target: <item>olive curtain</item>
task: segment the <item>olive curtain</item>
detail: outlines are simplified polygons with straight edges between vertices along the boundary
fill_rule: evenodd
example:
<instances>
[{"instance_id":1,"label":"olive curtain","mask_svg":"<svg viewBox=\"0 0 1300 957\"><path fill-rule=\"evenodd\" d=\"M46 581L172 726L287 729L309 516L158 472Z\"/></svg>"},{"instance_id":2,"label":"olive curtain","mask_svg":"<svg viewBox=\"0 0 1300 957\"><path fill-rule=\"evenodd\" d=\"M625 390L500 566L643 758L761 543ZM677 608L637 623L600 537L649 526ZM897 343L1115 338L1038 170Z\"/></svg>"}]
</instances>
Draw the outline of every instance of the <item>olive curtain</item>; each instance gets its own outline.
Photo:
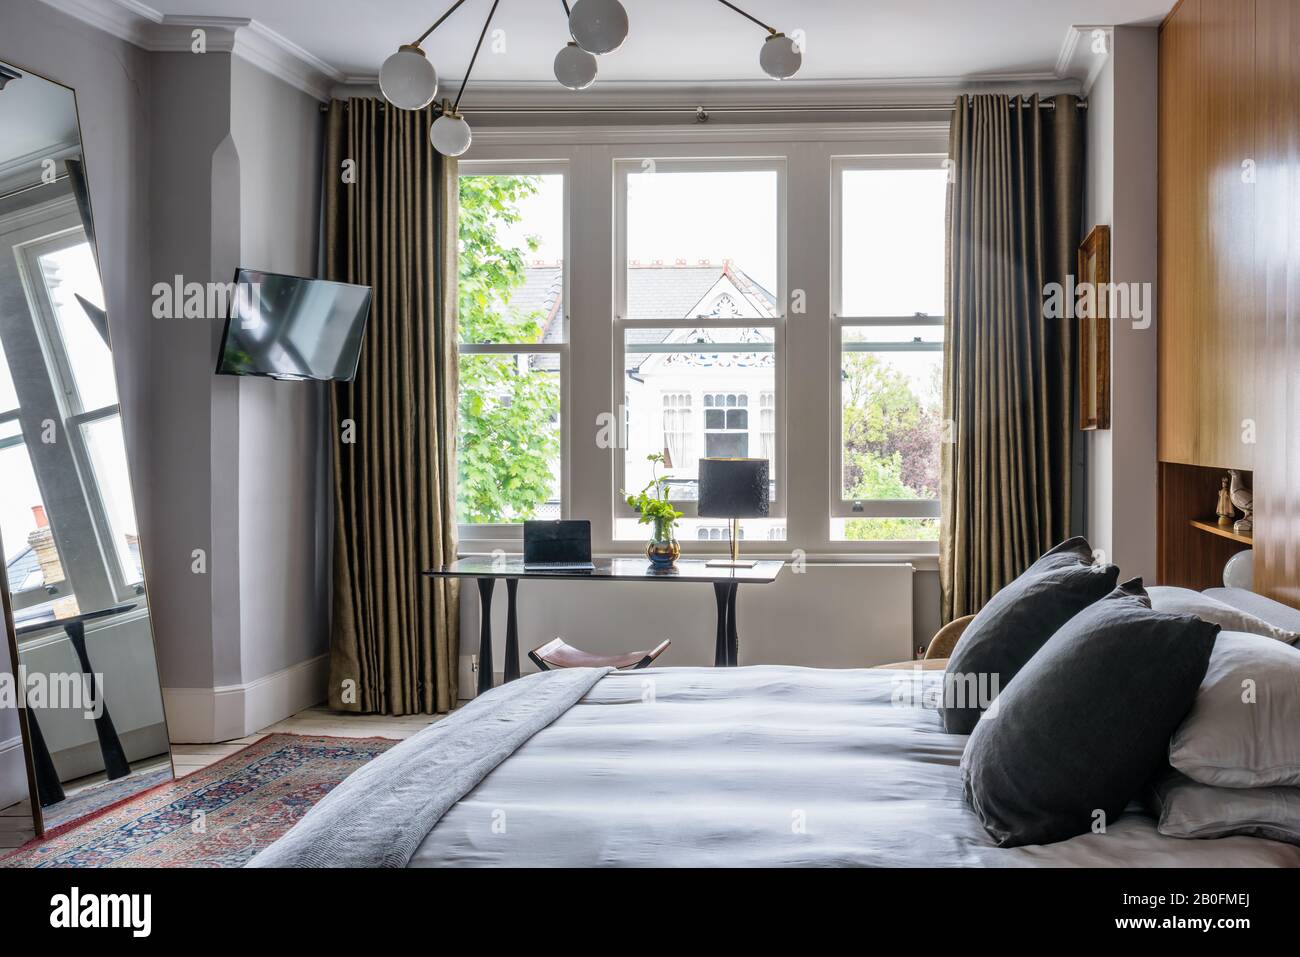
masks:
<instances>
[{"instance_id":1,"label":"olive curtain","mask_svg":"<svg viewBox=\"0 0 1300 957\"><path fill-rule=\"evenodd\" d=\"M437 154L427 138L433 111L401 111L374 99L334 100L328 108L323 169L324 278L373 286L372 309L355 381L333 386L329 440L334 451L334 561L329 704L337 710L394 714L446 712L456 704L459 613L457 584L425 579L421 571L456 558L456 532L454 491L457 376L456 331L456 163Z\"/></svg>"},{"instance_id":2,"label":"olive curtain","mask_svg":"<svg viewBox=\"0 0 1300 957\"><path fill-rule=\"evenodd\" d=\"M1081 226L1084 121L1074 96L1053 97L1053 109L1040 108L1039 99L981 95L958 98L950 122L944 405L948 432L942 451L940 565L944 622L972 613L1070 531L1075 335L1066 319L1044 319L1044 287L1072 275Z\"/></svg>"}]
</instances>

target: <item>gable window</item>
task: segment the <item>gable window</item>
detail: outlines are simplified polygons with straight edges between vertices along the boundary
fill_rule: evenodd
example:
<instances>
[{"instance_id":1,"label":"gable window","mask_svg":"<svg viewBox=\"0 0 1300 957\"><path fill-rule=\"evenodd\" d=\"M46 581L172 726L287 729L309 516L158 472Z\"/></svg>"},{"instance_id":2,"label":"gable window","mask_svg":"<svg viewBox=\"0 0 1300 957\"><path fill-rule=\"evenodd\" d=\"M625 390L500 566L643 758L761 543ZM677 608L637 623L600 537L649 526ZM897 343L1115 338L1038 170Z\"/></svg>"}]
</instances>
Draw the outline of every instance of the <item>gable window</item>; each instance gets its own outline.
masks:
<instances>
[{"instance_id":1,"label":"gable window","mask_svg":"<svg viewBox=\"0 0 1300 957\"><path fill-rule=\"evenodd\" d=\"M832 496L832 539L919 542L938 538L940 449L943 435L942 390L946 172L935 157L836 160L832 171L835 252L833 258L833 340L839 344L832 371L838 409Z\"/></svg>"},{"instance_id":2,"label":"gable window","mask_svg":"<svg viewBox=\"0 0 1300 957\"><path fill-rule=\"evenodd\" d=\"M713 542L715 530L695 517L699 457L768 457L772 485L772 518L746 522L751 539L784 534L782 441L776 399L782 385L781 354L785 331L783 308L784 162L775 160L672 160L616 162L616 260L614 329L627 402L628 438L616 462L615 490L642 488L652 477L648 455L668 450L670 466L666 470L673 502L685 514L678 536ZM614 538L631 540L644 537L634 513L616 493ZM756 413L766 395L770 414L760 421Z\"/></svg>"}]
</instances>

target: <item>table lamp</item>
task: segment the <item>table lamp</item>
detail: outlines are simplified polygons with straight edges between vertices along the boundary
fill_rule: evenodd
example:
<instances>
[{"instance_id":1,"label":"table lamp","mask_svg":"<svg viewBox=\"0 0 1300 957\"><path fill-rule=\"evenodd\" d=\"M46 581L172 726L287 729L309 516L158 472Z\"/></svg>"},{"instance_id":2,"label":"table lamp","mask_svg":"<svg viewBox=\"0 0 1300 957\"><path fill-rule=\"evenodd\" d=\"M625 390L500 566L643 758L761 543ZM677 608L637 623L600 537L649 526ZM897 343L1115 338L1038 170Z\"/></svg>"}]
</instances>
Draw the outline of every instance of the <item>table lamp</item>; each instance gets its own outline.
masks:
<instances>
[{"instance_id":1,"label":"table lamp","mask_svg":"<svg viewBox=\"0 0 1300 957\"><path fill-rule=\"evenodd\" d=\"M741 518L763 518L769 515L769 463L767 459L747 458L700 458L699 462L698 501L697 513L699 517L720 517L731 519L731 559L710 560L705 564L710 567L748 568L755 566L755 561L739 561L739 522Z\"/></svg>"}]
</instances>

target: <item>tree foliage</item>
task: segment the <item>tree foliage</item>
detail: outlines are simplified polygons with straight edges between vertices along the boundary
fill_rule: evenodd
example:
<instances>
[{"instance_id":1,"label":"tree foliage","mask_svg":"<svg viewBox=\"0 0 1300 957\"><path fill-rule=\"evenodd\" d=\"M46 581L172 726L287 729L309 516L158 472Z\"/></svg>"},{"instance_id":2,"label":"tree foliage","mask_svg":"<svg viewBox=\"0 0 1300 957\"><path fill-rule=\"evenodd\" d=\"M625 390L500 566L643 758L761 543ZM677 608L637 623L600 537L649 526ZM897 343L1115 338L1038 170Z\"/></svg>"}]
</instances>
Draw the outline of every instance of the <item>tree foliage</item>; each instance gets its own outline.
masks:
<instances>
[{"instance_id":1,"label":"tree foliage","mask_svg":"<svg viewBox=\"0 0 1300 957\"><path fill-rule=\"evenodd\" d=\"M560 452L558 375L534 366L531 355L462 355L460 366L458 461L458 509L461 521L489 523L530 518L555 493L552 467ZM511 298L525 280L525 253L537 250L539 239L528 236L525 249L504 245L500 230L521 221L519 202L538 192L540 179L527 176L467 176L460 179L458 324L462 343L530 343L538 341L544 316L537 311L525 314L511 307Z\"/></svg>"},{"instance_id":2,"label":"tree foliage","mask_svg":"<svg viewBox=\"0 0 1300 957\"><path fill-rule=\"evenodd\" d=\"M918 396L906 375L874 353L852 353L845 356L843 376L844 488L849 499L909 499L937 497L939 482L939 441L941 434L941 412L933 403L927 404ZM915 540L937 537L937 529L933 522L906 518L865 518L846 521L846 537L853 540ZM937 394L938 380L931 384Z\"/></svg>"}]
</instances>

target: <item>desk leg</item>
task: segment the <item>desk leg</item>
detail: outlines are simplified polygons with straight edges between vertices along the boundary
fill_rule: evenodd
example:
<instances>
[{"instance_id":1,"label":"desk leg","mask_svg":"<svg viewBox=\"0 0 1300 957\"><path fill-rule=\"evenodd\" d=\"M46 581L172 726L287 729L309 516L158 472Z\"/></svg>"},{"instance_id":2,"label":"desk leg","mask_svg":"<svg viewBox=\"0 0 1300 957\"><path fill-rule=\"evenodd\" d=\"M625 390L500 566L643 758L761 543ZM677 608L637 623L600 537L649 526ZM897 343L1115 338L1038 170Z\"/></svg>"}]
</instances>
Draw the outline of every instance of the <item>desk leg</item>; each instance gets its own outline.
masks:
<instances>
[{"instance_id":1,"label":"desk leg","mask_svg":"<svg viewBox=\"0 0 1300 957\"><path fill-rule=\"evenodd\" d=\"M727 615L728 625L728 667L738 667L739 638L738 633L736 607L738 588L738 583L732 583L729 588Z\"/></svg>"},{"instance_id":2,"label":"desk leg","mask_svg":"<svg viewBox=\"0 0 1300 957\"><path fill-rule=\"evenodd\" d=\"M715 597L717 608L717 620L715 650L715 667L728 667L728 602L730 587L728 583L716 582L713 585L715 592Z\"/></svg>"},{"instance_id":3,"label":"desk leg","mask_svg":"<svg viewBox=\"0 0 1300 957\"><path fill-rule=\"evenodd\" d=\"M33 710L29 707L26 712L27 724L31 740L33 765L35 770L38 798L41 808L65 801L65 794Z\"/></svg>"},{"instance_id":4,"label":"desk leg","mask_svg":"<svg viewBox=\"0 0 1300 957\"><path fill-rule=\"evenodd\" d=\"M481 695L493 689L494 675L492 656L491 603L495 578L477 578L480 598L480 643L478 659L477 694Z\"/></svg>"},{"instance_id":5,"label":"desk leg","mask_svg":"<svg viewBox=\"0 0 1300 957\"><path fill-rule=\"evenodd\" d=\"M518 645L518 639L516 605L516 598L518 579L509 577L506 581L508 600L508 607L505 652L505 659L503 665L505 683L520 678L520 663Z\"/></svg>"},{"instance_id":6,"label":"desk leg","mask_svg":"<svg viewBox=\"0 0 1300 957\"><path fill-rule=\"evenodd\" d=\"M99 704L100 716L93 719L108 779L113 780L128 776L131 770L106 704L98 700L104 690L98 686L87 651L84 622L67 623L65 630L77 656L92 698Z\"/></svg>"}]
</instances>

